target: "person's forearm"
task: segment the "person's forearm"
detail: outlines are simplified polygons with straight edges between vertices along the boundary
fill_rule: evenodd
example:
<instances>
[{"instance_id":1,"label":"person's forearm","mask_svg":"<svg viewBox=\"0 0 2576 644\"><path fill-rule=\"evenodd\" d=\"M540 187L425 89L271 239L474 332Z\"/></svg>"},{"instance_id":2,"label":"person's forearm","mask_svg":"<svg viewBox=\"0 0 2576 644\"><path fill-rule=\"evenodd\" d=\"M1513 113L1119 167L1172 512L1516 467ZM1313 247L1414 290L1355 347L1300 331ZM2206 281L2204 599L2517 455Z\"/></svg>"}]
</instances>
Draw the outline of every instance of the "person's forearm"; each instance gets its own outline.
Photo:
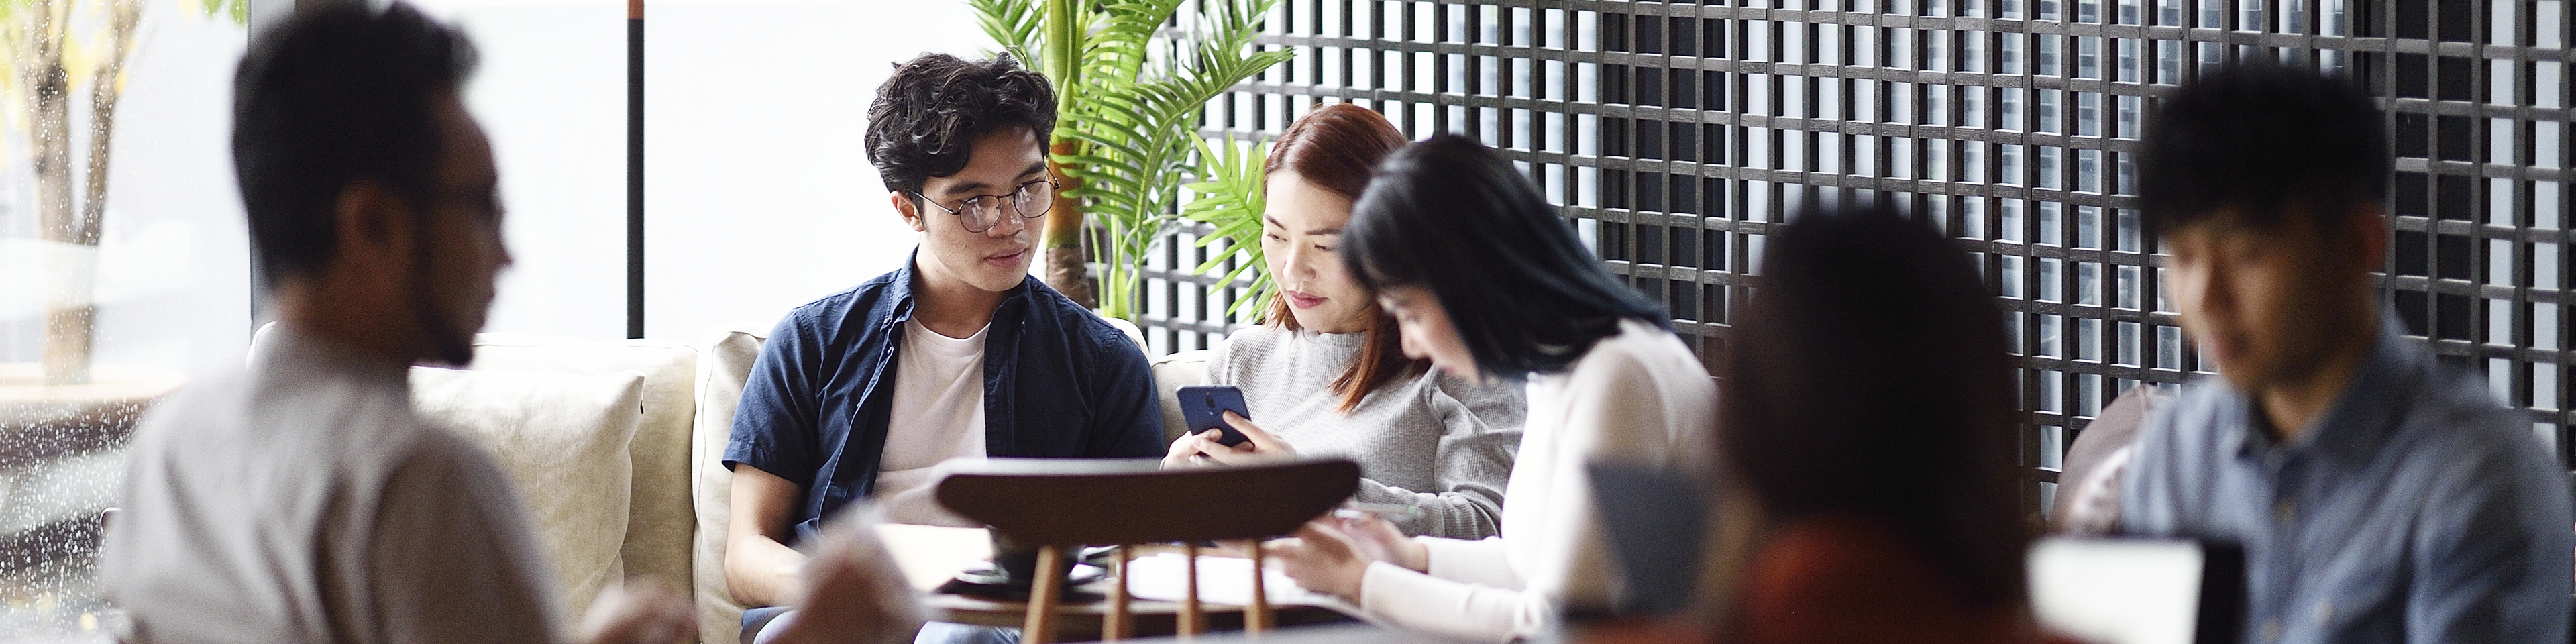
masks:
<instances>
[{"instance_id":1,"label":"person's forearm","mask_svg":"<svg viewBox=\"0 0 2576 644\"><path fill-rule=\"evenodd\" d=\"M724 564L729 590L737 602L747 606L773 606L792 599L790 589L794 588L798 570L806 556L784 545L793 524L791 508L805 494L802 486L746 463L735 468L731 482L731 511Z\"/></svg>"},{"instance_id":2,"label":"person's forearm","mask_svg":"<svg viewBox=\"0 0 2576 644\"><path fill-rule=\"evenodd\" d=\"M1358 602L1364 611L1402 629L1433 634L1457 641L1507 642L1545 632L1550 614L1547 594L1437 578L1391 565L1370 565L1362 584Z\"/></svg>"},{"instance_id":3,"label":"person's forearm","mask_svg":"<svg viewBox=\"0 0 2576 644\"><path fill-rule=\"evenodd\" d=\"M1414 508L1413 516L1390 520L1408 535L1469 539L1477 539L1499 534L1499 512L1494 501L1484 495L1461 492L1430 493L1389 486L1364 478L1353 498L1359 502L1404 505Z\"/></svg>"},{"instance_id":4,"label":"person's forearm","mask_svg":"<svg viewBox=\"0 0 2576 644\"><path fill-rule=\"evenodd\" d=\"M731 593L736 602L748 607L779 605L788 599L789 591L795 583L797 571L805 563L806 556L763 535L736 536L728 545L726 560L726 575Z\"/></svg>"}]
</instances>

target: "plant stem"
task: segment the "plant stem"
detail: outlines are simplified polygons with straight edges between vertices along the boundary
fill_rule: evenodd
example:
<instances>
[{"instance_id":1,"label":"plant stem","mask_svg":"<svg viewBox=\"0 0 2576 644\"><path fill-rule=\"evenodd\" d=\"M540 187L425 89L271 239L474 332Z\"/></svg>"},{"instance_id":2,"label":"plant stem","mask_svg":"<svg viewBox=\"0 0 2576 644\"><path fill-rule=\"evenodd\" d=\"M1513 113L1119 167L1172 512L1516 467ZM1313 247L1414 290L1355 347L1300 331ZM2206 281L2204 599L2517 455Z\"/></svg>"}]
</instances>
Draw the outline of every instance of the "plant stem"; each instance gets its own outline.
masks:
<instances>
[{"instance_id":1,"label":"plant stem","mask_svg":"<svg viewBox=\"0 0 2576 644\"><path fill-rule=\"evenodd\" d=\"M1041 240L1044 282L1073 301L1090 309L1100 306L1086 265L1090 258L1081 240L1087 219L1080 200L1064 194L1080 187L1082 182L1054 159L1080 152L1079 140L1059 134L1051 138L1049 166L1053 175L1061 181ZM1053 83L1057 98L1057 116L1061 127L1077 96L1082 93L1081 60L1088 9L1080 0L1044 0L1043 38L1039 61L1033 61Z\"/></svg>"},{"instance_id":2,"label":"plant stem","mask_svg":"<svg viewBox=\"0 0 2576 644\"><path fill-rule=\"evenodd\" d=\"M1082 182L1050 158L1051 172L1062 184L1053 198L1053 203L1042 234L1041 245L1044 250L1042 259L1045 263L1042 279L1050 286L1078 304L1088 308L1099 306L1087 268L1088 254L1081 240L1086 217L1080 200L1066 196L1066 192L1079 188ZM1069 138L1059 138L1052 147L1054 155L1071 154L1078 142Z\"/></svg>"}]
</instances>

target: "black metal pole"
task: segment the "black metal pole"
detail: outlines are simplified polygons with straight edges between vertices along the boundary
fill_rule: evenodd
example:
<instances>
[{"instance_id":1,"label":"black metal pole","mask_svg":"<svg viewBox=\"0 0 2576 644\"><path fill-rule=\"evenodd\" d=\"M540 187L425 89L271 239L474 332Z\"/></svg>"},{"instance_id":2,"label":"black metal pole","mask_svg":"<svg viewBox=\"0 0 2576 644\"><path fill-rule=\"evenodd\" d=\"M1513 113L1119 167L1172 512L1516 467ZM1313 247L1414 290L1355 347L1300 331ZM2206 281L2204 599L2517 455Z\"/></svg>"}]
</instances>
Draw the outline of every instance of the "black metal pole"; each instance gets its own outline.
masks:
<instances>
[{"instance_id":1,"label":"black metal pole","mask_svg":"<svg viewBox=\"0 0 2576 644\"><path fill-rule=\"evenodd\" d=\"M627 338L644 337L645 230L644 217L644 35L643 0L628 0L628 128L627 151Z\"/></svg>"}]
</instances>

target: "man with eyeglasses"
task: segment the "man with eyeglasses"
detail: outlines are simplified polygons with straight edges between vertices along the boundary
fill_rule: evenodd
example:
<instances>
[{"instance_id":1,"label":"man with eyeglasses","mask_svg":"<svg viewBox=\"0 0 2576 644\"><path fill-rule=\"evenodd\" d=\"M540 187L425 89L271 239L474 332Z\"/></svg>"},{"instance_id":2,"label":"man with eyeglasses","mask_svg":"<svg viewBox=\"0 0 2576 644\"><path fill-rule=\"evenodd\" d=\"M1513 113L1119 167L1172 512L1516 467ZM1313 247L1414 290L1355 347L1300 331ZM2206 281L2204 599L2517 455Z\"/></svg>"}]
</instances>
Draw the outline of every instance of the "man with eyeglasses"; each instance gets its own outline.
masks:
<instances>
[{"instance_id":1,"label":"man with eyeglasses","mask_svg":"<svg viewBox=\"0 0 2576 644\"><path fill-rule=\"evenodd\" d=\"M898 65L869 110L865 143L897 213L921 236L908 266L790 311L771 333L748 378L723 460L733 472L725 572L734 598L748 607L779 604L806 557L789 547L815 536L822 521L852 500L872 499L889 522L974 526L942 508L932 496L932 467L947 459L988 457L1153 457L1162 454L1160 419L1148 362L1129 337L1028 274L1038 236L1055 194L1044 150L1055 121L1055 96L1046 79L1005 57L974 62L932 53ZM935 626L920 633L923 640L960 640ZM747 638L762 626L746 618Z\"/></svg>"}]
</instances>

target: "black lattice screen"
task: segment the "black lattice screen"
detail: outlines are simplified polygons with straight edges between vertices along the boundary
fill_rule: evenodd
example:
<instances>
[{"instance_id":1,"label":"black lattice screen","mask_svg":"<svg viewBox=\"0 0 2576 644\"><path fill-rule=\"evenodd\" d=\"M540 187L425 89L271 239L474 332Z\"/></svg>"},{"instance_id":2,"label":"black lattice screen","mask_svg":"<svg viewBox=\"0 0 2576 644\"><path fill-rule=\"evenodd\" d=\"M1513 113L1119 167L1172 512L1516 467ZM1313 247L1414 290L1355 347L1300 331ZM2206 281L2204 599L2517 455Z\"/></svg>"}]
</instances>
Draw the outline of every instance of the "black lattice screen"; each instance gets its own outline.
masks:
<instances>
[{"instance_id":1,"label":"black lattice screen","mask_svg":"<svg viewBox=\"0 0 2576 644\"><path fill-rule=\"evenodd\" d=\"M2154 240L2142 237L2129 192L2129 159L2152 96L2209 63L2235 57L2277 56L2351 73L2382 98L2398 153L2389 206L2397 232L2385 283L2403 322L2453 366L2485 374L2500 399L2529 413L2536 433L2566 454L2575 307L2568 296L2570 104L2567 0L2245 2L2218 0L1787 0L1739 5L1558 0L1430 1L1288 0L1274 17L1266 44L1294 49L1298 58L1210 107L1208 134L1273 133L1319 101L1349 101L1380 110L1416 137L1447 130L1478 137L1529 169L1614 270L1670 306L1678 329L1707 357L1721 349L1726 319L1778 214L1802 199L1895 199L1936 222L1976 253L2010 315L2022 369L2027 504L2043 507L2065 444L2113 396L2140 383L2175 384L2199 369L2158 292ZM1185 273L1202 256L1187 231L1164 246L1147 288L1154 349L1201 348L1226 328L1220 316L1233 296Z\"/></svg>"}]
</instances>

